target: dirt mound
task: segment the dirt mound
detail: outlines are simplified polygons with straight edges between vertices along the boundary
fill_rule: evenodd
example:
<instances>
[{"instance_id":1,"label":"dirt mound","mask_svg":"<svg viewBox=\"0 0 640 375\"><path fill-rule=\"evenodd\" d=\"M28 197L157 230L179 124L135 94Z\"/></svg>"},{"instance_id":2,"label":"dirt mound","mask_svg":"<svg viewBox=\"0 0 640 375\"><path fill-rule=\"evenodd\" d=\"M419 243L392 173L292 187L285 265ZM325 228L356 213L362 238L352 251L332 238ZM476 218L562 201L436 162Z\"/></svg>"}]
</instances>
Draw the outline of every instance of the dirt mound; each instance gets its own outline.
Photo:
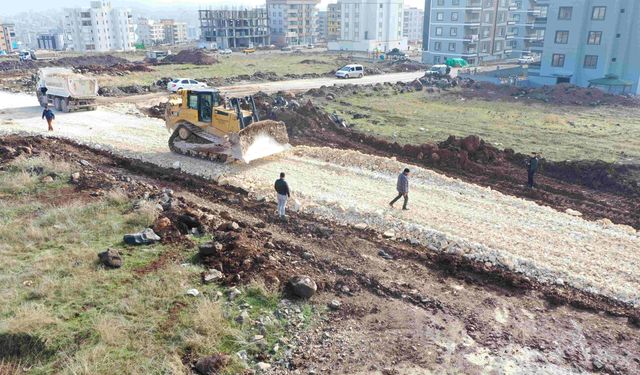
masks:
<instances>
[{"instance_id":1,"label":"dirt mound","mask_svg":"<svg viewBox=\"0 0 640 375\"><path fill-rule=\"evenodd\" d=\"M199 49L193 49L189 50L183 50L178 53L174 55L170 55L164 58L159 64L182 64L205 65L209 65L214 64L219 62L216 57L206 54L203 50Z\"/></svg>"},{"instance_id":2,"label":"dirt mound","mask_svg":"<svg viewBox=\"0 0 640 375\"><path fill-rule=\"evenodd\" d=\"M75 67L74 70L75 71L82 74L89 73L98 74L119 75L123 75L127 74L131 72L149 72L154 70L145 64L139 63L119 63L114 65L109 66L99 65L83 65Z\"/></svg>"},{"instance_id":3,"label":"dirt mound","mask_svg":"<svg viewBox=\"0 0 640 375\"><path fill-rule=\"evenodd\" d=\"M524 88L505 85L497 85L485 82L470 82L461 93L462 96L468 98L480 98L488 100L516 100L520 101L525 100L538 101L560 105L596 106L601 105L612 105L635 106L640 105L640 99L631 96L610 94L596 88L585 88L579 87L569 84L560 84L552 86L546 86L538 88Z\"/></svg>"},{"instance_id":4,"label":"dirt mound","mask_svg":"<svg viewBox=\"0 0 640 375\"><path fill-rule=\"evenodd\" d=\"M130 62L126 59L107 54L105 55L94 55L71 57L65 57L49 62L50 66L67 66L71 67L90 66L114 66L120 64L129 64Z\"/></svg>"},{"instance_id":5,"label":"dirt mound","mask_svg":"<svg viewBox=\"0 0 640 375\"><path fill-rule=\"evenodd\" d=\"M325 64L327 63L319 60L311 59L306 59L299 62L299 64L317 65L318 64Z\"/></svg>"},{"instance_id":6,"label":"dirt mound","mask_svg":"<svg viewBox=\"0 0 640 375\"><path fill-rule=\"evenodd\" d=\"M167 104L166 102L163 102L148 108L143 108L142 111L144 113L148 116L164 120L165 118L165 112Z\"/></svg>"}]
</instances>

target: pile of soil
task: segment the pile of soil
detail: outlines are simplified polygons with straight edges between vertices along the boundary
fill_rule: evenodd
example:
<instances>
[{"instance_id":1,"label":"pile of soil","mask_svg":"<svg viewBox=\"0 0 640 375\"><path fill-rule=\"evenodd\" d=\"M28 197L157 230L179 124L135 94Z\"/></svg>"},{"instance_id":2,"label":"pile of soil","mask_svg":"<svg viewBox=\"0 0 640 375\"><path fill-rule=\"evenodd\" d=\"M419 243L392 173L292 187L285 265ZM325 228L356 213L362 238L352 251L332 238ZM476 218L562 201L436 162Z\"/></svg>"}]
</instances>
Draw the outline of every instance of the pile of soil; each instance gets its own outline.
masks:
<instances>
[{"instance_id":1,"label":"pile of soil","mask_svg":"<svg viewBox=\"0 0 640 375\"><path fill-rule=\"evenodd\" d=\"M94 55L71 57L65 57L49 62L50 66L68 66L72 67L89 66L114 66L120 64L127 64L131 63L128 60L108 54L103 55Z\"/></svg>"},{"instance_id":2,"label":"pile of soil","mask_svg":"<svg viewBox=\"0 0 640 375\"><path fill-rule=\"evenodd\" d=\"M205 65L209 65L214 64L219 62L216 57L206 54L204 50L200 49L192 49L188 50L183 50L178 53L174 55L170 55L164 58L159 64L182 64Z\"/></svg>"},{"instance_id":3,"label":"pile of soil","mask_svg":"<svg viewBox=\"0 0 640 375\"><path fill-rule=\"evenodd\" d=\"M142 112L146 114L147 116L156 118L164 120L165 118L165 112L167 104L165 101L151 107L142 109Z\"/></svg>"},{"instance_id":4,"label":"pile of soil","mask_svg":"<svg viewBox=\"0 0 640 375\"><path fill-rule=\"evenodd\" d=\"M610 94L596 88L584 88L575 86L571 84L560 84L552 86L546 86L538 88L524 88L505 85L497 85L485 82L472 82L467 84L461 94L464 98L476 98L491 101L499 100L520 101L524 100L537 101L559 105L568 105L587 106L610 105L635 106L640 105L640 99L632 96Z\"/></svg>"},{"instance_id":5,"label":"pile of soil","mask_svg":"<svg viewBox=\"0 0 640 375\"><path fill-rule=\"evenodd\" d=\"M132 64L126 59L107 54L103 55L94 55L71 57L65 57L54 60L30 60L26 61L10 60L0 62L0 71L29 71L36 70L43 67L70 67L80 69L85 69L89 71L92 69L99 73L100 68L109 70L108 67L115 67L112 71L147 71L137 69L145 69L139 64Z\"/></svg>"},{"instance_id":6,"label":"pile of soil","mask_svg":"<svg viewBox=\"0 0 640 375\"><path fill-rule=\"evenodd\" d=\"M261 117L286 122L291 143L295 145L308 145L357 150L366 153L388 157L396 157L411 163L425 166L478 185L489 186L503 193L530 199L563 211L570 208L581 212L585 218L592 219L608 218L614 222L640 228L640 199L640 185L637 180L640 175L640 166L625 165L621 166L602 162L588 161L566 163L543 160L537 179L537 190L526 189L527 174L524 162L527 156L508 150L500 150L474 135L461 138L452 136L440 143L427 143L419 145L403 145L358 132L337 121L335 117L314 106L309 99L302 105L303 97L283 96L289 103L285 106L276 106L272 97L263 95L255 98L262 113Z\"/></svg>"},{"instance_id":7,"label":"pile of soil","mask_svg":"<svg viewBox=\"0 0 640 375\"><path fill-rule=\"evenodd\" d=\"M118 75L123 75L127 74L131 72L150 72L154 70L145 64L139 63L119 63L114 65L109 66L99 65L83 65L75 67L74 70L75 71L82 74L89 73L97 74Z\"/></svg>"},{"instance_id":8,"label":"pile of soil","mask_svg":"<svg viewBox=\"0 0 640 375\"><path fill-rule=\"evenodd\" d=\"M327 63L319 60L311 59L306 59L301 61L300 60L299 64L318 65L318 64L323 65Z\"/></svg>"}]
</instances>

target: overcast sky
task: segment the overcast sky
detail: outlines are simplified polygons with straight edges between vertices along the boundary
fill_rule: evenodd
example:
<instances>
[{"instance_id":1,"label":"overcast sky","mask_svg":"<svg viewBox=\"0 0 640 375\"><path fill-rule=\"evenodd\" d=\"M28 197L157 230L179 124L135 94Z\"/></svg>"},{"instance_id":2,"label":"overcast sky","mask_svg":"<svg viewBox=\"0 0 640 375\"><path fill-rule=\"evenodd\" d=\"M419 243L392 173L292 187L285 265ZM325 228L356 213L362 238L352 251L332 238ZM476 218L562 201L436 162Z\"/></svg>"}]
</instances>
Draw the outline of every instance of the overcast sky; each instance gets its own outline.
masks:
<instances>
[{"instance_id":1,"label":"overcast sky","mask_svg":"<svg viewBox=\"0 0 640 375\"><path fill-rule=\"evenodd\" d=\"M156 6L181 8L187 8L192 7L196 8L201 6L205 7L228 6L235 5L254 6L263 5L266 0L178 0L112 0L112 6L133 6L137 5L144 6ZM55 4L55 8L72 7L88 7L91 0L34 0L20 1L2 0L3 5L0 8L0 17L3 15L11 15L21 12L35 10L48 10L53 8L52 4ZM406 6L410 6L424 8L424 0L404 0ZM328 3L336 1L328 0L321 0L320 8L324 9Z\"/></svg>"}]
</instances>

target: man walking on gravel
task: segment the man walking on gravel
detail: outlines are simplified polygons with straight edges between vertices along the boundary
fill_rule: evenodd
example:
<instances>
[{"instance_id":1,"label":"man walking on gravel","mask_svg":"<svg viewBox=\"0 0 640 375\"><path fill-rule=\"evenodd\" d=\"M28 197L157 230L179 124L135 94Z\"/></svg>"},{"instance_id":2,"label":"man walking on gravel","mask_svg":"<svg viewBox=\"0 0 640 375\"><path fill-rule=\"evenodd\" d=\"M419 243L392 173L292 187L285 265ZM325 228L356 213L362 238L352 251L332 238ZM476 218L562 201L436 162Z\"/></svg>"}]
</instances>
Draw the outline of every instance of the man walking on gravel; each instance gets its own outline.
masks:
<instances>
[{"instance_id":1,"label":"man walking on gravel","mask_svg":"<svg viewBox=\"0 0 640 375\"><path fill-rule=\"evenodd\" d=\"M48 108L48 105L45 105L42 115L42 119L46 119L46 120L48 124L48 131L53 131L52 122L55 118L55 116L52 110Z\"/></svg>"},{"instance_id":2,"label":"man walking on gravel","mask_svg":"<svg viewBox=\"0 0 640 375\"><path fill-rule=\"evenodd\" d=\"M285 180L285 172L280 172L280 178L276 180L274 186L277 193L278 214L281 220L286 220L285 211L287 201L290 196L289 186Z\"/></svg>"},{"instance_id":3,"label":"man walking on gravel","mask_svg":"<svg viewBox=\"0 0 640 375\"><path fill-rule=\"evenodd\" d=\"M393 199L389 204L392 208L394 203L402 197L404 198L403 210L408 210L407 204L408 204L409 180L409 174L410 170L406 167L403 172L398 176L397 182L397 186L398 196Z\"/></svg>"},{"instance_id":4,"label":"man walking on gravel","mask_svg":"<svg viewBox=\"0 0 640 375\"><path fill-rule=\"evenodd\" d=\"M534 175L536 172L538 168L539 164L539 157L536 153L532 153L532 156L528 159L526 163L528 170L528 188L533 189L535 185L534 182Z\"/></svg>"}]
</instances>

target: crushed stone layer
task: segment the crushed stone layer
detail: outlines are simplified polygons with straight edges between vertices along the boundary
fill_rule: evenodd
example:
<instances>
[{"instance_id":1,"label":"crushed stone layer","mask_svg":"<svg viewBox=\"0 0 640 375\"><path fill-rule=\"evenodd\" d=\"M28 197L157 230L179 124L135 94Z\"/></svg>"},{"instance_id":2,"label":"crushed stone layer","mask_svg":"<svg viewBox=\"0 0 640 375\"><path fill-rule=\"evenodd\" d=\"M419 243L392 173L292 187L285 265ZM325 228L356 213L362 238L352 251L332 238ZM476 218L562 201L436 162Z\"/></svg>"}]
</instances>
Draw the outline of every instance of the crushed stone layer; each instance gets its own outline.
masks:
<instances>
[{"instance_id":1,"label":"crushed stone layer","mask_svg":"<svg viewBox=\"0 0 640 375\"><path fill-rule=\"evenodd\" d=\"M640 235L631 227L613 224L607 220L592 222L521 199L505 195L487 188L465 183L419 167L411 166L410 212L389 208L388 203L395 194L395 182L397 175L406 165L392 159L372 156L353 151L300 146L283 153L249 164L219 164L170 153L167 146L168 134L162 121L143 116L131 105L117 104L89 112L59 113L54 123L55 132L48 133L35 98L27 95L0 93L0 134L17 133L50 135L72 139L81 143L113 151L117 154L181 170L245 189L258 199L273 200L272 184L281 171L285 171L293 193L291 207L345 224L365 224L391 237L419 242L431 250L458 253L491 266L502 266L544 282L571 286L638 306L640 294Z\"/></svg>"}]
</instances>

